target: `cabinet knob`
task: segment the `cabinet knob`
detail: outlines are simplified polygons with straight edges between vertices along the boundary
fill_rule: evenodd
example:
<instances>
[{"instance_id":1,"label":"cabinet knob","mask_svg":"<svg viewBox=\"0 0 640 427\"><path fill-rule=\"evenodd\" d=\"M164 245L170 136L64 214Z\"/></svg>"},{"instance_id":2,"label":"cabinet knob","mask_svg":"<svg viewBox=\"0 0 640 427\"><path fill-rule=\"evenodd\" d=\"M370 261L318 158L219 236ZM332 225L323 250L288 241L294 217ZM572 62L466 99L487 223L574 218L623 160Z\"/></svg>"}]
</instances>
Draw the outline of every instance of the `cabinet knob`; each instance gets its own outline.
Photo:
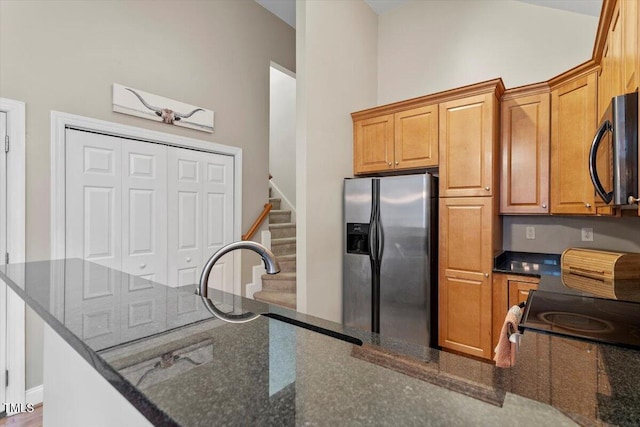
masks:
<instances>
[{"instance_id":1,"label":"cabinet knob","mask_svg":"<svg viewBox=\"0 0 640 427\"><path fill-rule=\"evenodd\" d=\"M139 265L140 269L144 269L146 266L147 265L143 263Z\"/></svg>"},{"instance_id":2,"label":"cabinet knob","mask_svg":"<svg viewBox=\"0 0 640 427\"><path fill-rule=\"evenodd\" d=\"M396 160L395 165L399 165L399 161L397 161Z\"/></svg>"},{"instance_id":3,"label":"cabinet knob","mask_svg":"<svg viewBox=\"0 0 640 427\"><path fill-rule=\"evenodd\" d=\"M629 196L628 199L628 203L631 204L636 203L640 203L640 197L637 198L633 196Z\"/></svg>"},{"instance_id":4,"label":"cabinet knob","mask_svg":"<svg viewBox=\"0 0 640 427\"><path fill-rule=\"evenodd\" d=\"M390 162L388 162L388 166L392 166L392 163Z\"/></svg>"},{"instance_id":5,"label":"cabinet knob","mask_svg":"<svg viewBox=\"0 0 640 427\"><path fill-rule=\"evenodd\" d=\"M587 208L591 208L591 204L589 203L585 203L585 207Z\"/></svg>"},{"instance_id":6,"label":"cabinet knob","mask_svg":"<svg viewBox=\"0 0 640 427\"><path fill-rule=\"evenodd\" d=\"M191 261L191 257L187 257L186 260L187 263L190 263Z\"/></svg>"},{"instance_id":7,"label":"cabinet knob","mask_svg":"<svg viewBox=\"0 0 640 427\"><path fill-rule=\"evenodd\" d=\"M489 273L485 273L484 275L487 279L489 277Z\"/></svg>"},{"instance_id":8,"label":"cabinet knob","mask_svg":"<svg viewBox=\"0 0 640 427\"><path fill-rule=\"evenodd\" d=\"M488 187L485 187L486 192L487 191L490 191L490 187L486 186Z\"/></svg>"},{"instance_id":9,"label":"cabinet knob","mask_svg":"<svg viewBox=\"0 0 640 427\"><path fill-rule=\"evenodd\" d=\"M546 209L547 207L547 205L545 204L543 204L541 205L543 209Z\"/></svg>"}]
</instances>

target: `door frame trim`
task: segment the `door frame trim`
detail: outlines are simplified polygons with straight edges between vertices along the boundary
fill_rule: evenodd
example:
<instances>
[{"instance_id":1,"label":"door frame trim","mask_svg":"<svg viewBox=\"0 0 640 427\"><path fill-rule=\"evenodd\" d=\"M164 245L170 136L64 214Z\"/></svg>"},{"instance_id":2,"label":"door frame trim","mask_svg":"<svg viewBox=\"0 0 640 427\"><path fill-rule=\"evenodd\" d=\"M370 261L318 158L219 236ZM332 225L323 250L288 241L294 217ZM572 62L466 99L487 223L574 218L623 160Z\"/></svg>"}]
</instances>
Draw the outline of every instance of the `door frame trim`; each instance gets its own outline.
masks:
<instances>
[{"instance_id":1,"label":"door frame trim","mask_svg":"<svg viewBox=\"0 0 640 427\"><path fill-rule=\"evenodd\" d=\"M26 261L26 146L25 103L23 102L4 98L0 98L0 111L7 113L7 134L9 135L11 160L7 165L7 173L11 181L11 186L7 186L7 197L13 208L7 213L8 228L7 232L8 248L11 263L20 263ZM26 359L25 350L25 302L13 292L7 292L7 324L12 326L7 331L7 368L11 373L11 379L6 391L6 398L8 402L17 403L26 403L25 374Z\"/></svg>"},{"instance_id":2,"label":"door frame trim","mask_svg":"<svg viewBox=\"0 0 640 427\"><path fill-rule=\"evenodd\" d=\"M127 125L55 111L51 111L51 251L51 259L64 259L66 254L65 239L66 232L65 217L66 202L65 191L65 130L69 127L78 129L103 133L118 137L137 139L152 143L159 143L171 146L196 150L232 156L234 160L234 212L233 241L241 240L242 198L242 148L165 133ZM241 295L241 257L236 254L234 258L234 291L235 295Z\"/></svg>"}]
</instances>

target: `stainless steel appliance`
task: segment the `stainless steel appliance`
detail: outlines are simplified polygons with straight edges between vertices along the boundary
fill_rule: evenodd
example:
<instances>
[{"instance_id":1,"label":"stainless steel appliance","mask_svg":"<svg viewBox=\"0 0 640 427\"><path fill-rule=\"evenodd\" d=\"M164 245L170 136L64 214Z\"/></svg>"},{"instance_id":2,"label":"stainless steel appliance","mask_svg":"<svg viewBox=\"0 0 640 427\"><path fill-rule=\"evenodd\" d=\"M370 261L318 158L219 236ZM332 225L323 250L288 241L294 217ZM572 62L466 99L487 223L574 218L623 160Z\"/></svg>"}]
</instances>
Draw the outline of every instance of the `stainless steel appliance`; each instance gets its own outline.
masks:
<instances>
[{"instance_id":1,"label":"stainless steel appliance","mask_svg":"<svg viewBox=\"0 0 640 427\"><path fill-rule=\"evenodd\" d=\"M427 174L374 178L344 179L344 223L345 239L343 273L343 321L346 325L376 332L382 335L425 346L437 344L437 226L438 186L437 177Z\"/></svg>"},{"instance_id":2,"label":"stainless steel appliance","mask_svg":"<svg viewBox=\"0 0 640 427\"><path fill-rule=\"evenodd\" d=\"M638 92L612 98L611 103L603 117L592 144L589 159L589 169L592 181L597 193L607 204L624 205L636 203L639 197L638 189ZM606 169L606 175L601 176L602 169Z\"/></svg>"}]
</instances>

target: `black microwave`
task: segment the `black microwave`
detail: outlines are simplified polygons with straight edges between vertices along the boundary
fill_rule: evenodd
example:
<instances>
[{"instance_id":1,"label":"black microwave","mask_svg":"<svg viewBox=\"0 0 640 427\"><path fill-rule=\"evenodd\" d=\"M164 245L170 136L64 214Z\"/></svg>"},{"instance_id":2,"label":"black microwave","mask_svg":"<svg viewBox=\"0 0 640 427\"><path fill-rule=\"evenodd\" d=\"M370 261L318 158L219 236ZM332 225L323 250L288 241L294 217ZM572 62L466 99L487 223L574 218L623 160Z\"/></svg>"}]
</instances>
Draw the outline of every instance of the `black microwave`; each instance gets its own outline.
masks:
<instances>
[{"instance_id":1,"label":"black microwave","mask_svg":"<svg viewBox=\"0 0 640 427\"><path fill-rule=\"evenodd\" d=\"M638 172L638 92L613 97L610 104L601 121L592 143L589 158L589 171L596 192L605 203L615 205L625 205L637 203L639 197Z\"/></svg>"}]
</instances>

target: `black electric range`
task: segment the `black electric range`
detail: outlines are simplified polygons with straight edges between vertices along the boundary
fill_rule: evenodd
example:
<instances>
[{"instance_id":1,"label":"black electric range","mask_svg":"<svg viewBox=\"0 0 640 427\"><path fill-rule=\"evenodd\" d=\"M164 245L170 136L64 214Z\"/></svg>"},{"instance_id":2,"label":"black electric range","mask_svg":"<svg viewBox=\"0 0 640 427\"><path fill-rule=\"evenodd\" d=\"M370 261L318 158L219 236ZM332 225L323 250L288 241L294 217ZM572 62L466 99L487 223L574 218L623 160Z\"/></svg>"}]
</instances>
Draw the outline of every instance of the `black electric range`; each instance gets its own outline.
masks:
<instances>
[{"instance_id":1,"label":"black electric range","mask_svg":"<svg viewBox=\"0 0 640 427\"><path fill-rule=\"evenodd\" d=\"M528 298L520 326L520 330L529 330L556 335L565 336L590 341L600 342L627 348L640 350L640 303L602 298L559 293L544 291L531 291Z\"/></svg>"}]
</instances>

